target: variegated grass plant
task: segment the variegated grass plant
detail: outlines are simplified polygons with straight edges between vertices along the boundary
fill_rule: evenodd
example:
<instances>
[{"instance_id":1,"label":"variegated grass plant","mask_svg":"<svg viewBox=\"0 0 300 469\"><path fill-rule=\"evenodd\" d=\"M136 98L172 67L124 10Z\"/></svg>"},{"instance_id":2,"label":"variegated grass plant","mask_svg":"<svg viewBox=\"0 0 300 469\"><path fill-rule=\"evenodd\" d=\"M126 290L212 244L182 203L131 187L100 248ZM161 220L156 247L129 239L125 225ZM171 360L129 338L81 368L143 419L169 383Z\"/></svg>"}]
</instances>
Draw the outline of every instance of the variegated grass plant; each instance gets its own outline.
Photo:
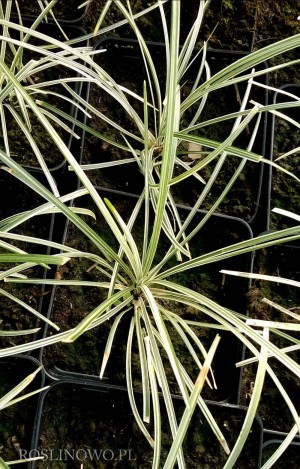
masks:
<instances>
[{"instance_id":1,"label":"variegated grass plant","mask_svg":"<svg viewBox=\"0 0 300 469\"><path fill-rule=\"evenodd\" d=\"M299 340L290 331L299 331L299 324L254 321L218 304L206 296L204 291L195 291L174 280L176 274L188 274L191 270L259 249L300 238L300 226L269 233L191 258L189 243L198 233L226 196L249 160L259 164L267 161L252 151L262 113L271 112L282 115L281 109L299 106L299 98L287 94L287 102L269 105L247 101L256 76L287 66L294 66L298 61L289 62L259 71L254 70L258 64L299 46L300 35L289 38L250 54L211 77L206 60L206 44L202 49L203 56L198 79L188 97L181 103L180 85L191 62L199 31L208 2L201 0L196 21L180 49L180 1L173 2L169 32L163 2L158 2L165 37L167 70L166 82L161 86L150 53L131 12L130 3L113 2L122 13L137 37L148 74L142 97L120 86L92 59L90 51L73 49L72 44L60 43L60 49L71 55L52 52L52 59L74 66L81 79L101 88L119 102L138 130L135 134L109 119L79 96L65 82L65 87L89 117L106 120L125 142L121 144L44 103L39 107L29 97L29 90L17 85L18 94L33 111L59 148L72 170L76 173L83 187L73 193L60 195L57 188L43 186L5 151L0 151L0 158L4 168L46 200L44 205L2 221L0 236L6 253L0 255L0 260L16 264L1 274L5 282L96 287L108 293L103 301L72 329L29 343L1 350L0 357L36 349L59 342L71 343L86 331L97 328L108 319L112 320L100 374L104 375L117 328L123 316L130 316L126 360L126 376L129 398L136 421L153 449L153 468L172 468L176 462L181 469L185 467L182 443L197 404L228 456L225 469L234 467L252 426L260 399L266 373L270 376L289 409L295 423L280 449L263 468L270 467L284 450L288 442L300 429L299 413L268 360L271 356L298 377L300 366L288 353L299 348ZM144 178L144 188L127 222L123 220L110 201L102 198L81 166L52 126L42 107L127 152L140 169ZM229 448L221 430L201 396L202 387L211 381L211 364L220 338L218 333L207 350L194 331L202 327L230 332L244 345L252 358L242 364L257 363L255 380L245 421L234 447ZM19 252L13 241L22 240L29 244L43 245L46 241L14 232L27 218L55 211L63 214L92 242L97 254L85 252L54 242L48 242L49 246L60 250L60 254L49 256ZM66 280L27 278L21 273L30 266L44 264L62 264L75 257L88 259L101 273L103 281L89 282L80 279ZM246 88L239 112L202 122L201 115L209 92L245 81ZM228 184L196 228L190 228L198 209L207 196L228 157L238 157L241 162ZM185 219L181 221L173 196L173 189L180 181L194 176L204 183L196 204ZM69 206L67 202L86 194L90 196L117 241L118 248L114 249L100 232L95 231L82 215L98 216L86 210ZM134 339L138 345L143 395L143 410L141 415L135 401L131 364ZM184 165L178 152L181 141L200 144L206 150L205 157L191 167ZM185 405L185 412L178 422L164 364L165 355L169 362ZM221 143L201 137L201 128L232 119L232 132ZM173 442L165 462L161 460L161 403L160 392L167 412ZM170 329L176 334L194 360L198 376L195 383L182 364L182 358L174 350ZM204 314L208 322L201 323L189 321L177 313L176 303ZM134 223L143 212L143 241L141 247L134 236ZM243 149L234 145L236 139L251 122L252 129ZM273 340L274 331L293 344L281 350ZM207 181L202 181L201 170L212 161L216 165ZM158 261L157 256L162 234L168 239L168 248ZM196 110L188 125L182 127L183 115L196 106ZM130 101L132 97L142 102L142 116L136 112ZM97 26L101 35L101 22L112 3L107 2ZM154 422L154 434L149 433L148 424L151 417ZM182 168L180 175L175 175L175 164ZM174 257L178 261L172 268L168 264ZM110 162L100 162L98 167L108 166ZM58 45L57 41L49 40L50 45Z\"/></svg>"}]
</instances>

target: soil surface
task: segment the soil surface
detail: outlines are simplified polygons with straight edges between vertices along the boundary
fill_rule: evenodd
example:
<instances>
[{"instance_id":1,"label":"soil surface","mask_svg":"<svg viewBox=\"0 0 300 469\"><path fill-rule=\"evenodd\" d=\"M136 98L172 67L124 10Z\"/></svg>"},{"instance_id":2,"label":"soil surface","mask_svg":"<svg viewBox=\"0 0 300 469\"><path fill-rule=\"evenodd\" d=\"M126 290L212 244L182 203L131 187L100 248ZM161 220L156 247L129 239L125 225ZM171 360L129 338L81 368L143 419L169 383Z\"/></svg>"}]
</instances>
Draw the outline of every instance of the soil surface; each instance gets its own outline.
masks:
<instances>
[{"instance_id":1,"label":"soil surface","mask_svg":"<svg viewBox=\"0 0 300 469\"><path fill-rule=\"evenodd\" d=\"M80 468L81 463L85 469L99 468L139 468L150 469L152 465L152 451L136 424L128 401L126 391L98 391L67 383L55 385L47 394L43 406L41 427L37 441L36 449L47 454L49 459L42 462L36 462L35 468L63 469ZM183 444L186 456L186 464L189 469L208 469L213 466L218 469L222 468L226 460L226 456L207 425L200 412L196 411L190 428ZM230 446L232 446L243 422L245 411L220 405L210 405L209 408L218 421ZM237 463L239 468L256 468L260 434L260 427L256 422L248 442L243 451ZM170 435L167 425L165 412L162 407L162 441L161 462L165 461L170 445ZM180 401L174 400L174 406L180 417L183 407ZM140 395L136 394L136 400L139 410L141 405ZM147 424L147 429L152 433L152 424ZM51 448L53 461L50 460Z\"/></svg>"},{"instance_id":2,"label":"soil surface","mask_svg":"<svg viewBox=\"0 0 300 469\"><path fill-rule=\"evenodd\" d=\"M300 456L299 445L300 441L297 440L289 446L284 453L278 460L277 462L273 464L272 469L281 469L285 466L291 468L298 467L300 463ZM278 440L274 434L274 439L270 439L269 441L265 443L262 454L262 463L265 463L270 456L277 450L282 440Z\"/></svg>"}]
</instances>

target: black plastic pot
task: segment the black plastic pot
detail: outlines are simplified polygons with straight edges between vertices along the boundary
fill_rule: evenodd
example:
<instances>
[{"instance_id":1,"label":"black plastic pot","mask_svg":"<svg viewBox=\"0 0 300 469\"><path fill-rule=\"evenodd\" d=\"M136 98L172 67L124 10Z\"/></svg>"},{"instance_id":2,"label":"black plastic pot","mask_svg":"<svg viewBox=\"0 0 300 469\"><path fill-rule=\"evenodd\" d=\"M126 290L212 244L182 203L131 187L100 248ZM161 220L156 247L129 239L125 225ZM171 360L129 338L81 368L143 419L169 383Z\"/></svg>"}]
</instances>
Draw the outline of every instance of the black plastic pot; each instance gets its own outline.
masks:
<instances>
[{"instance_id":1,"label":"black plastic pot","mask_svg":"<svg viewBox=\"0 0 300 469\"><path fill-rule=\"evenodd\" d=\"M32 433L34 426L35 417L38 400L38 395L34 395L20 402L1 410L0 443L0 456L6 461L11 461L16 459L20 459L21 455L30 450L31 444ZM27 355L14 355L16 356L0 359L0 390L1 397L22 381L27 376L38 368L41 364L34 358ZM25 389L24 394L39 389L43 386L45 378L43 370L38 374L30 385Z\"/></svg>"},{"instance_id":2,"label":"black plastic pot","mask_svg":"<svg viewBox=\"0 0 300 469\"><path fill-rule=\"evenodd\" d=\"M267 175L268 196L267 201L267 230L287 227L295 225L295 221L287 217L272 213L271 210L276 207L291 211L297 214L300 212L299 193L299 182L286 174L270 166ZM294 125L283 119L273 114L271 125L271 137L270 141L271 153L271 161L275 161L280 155L287 152L300 145L300 132ZM290 93L299 97L300 88L300 84L288 84L281 87L274 95L273 100L275 104L288 101L293 101L292 97L282 94L281 91ZM300 153L298 152L277 163L282 166L298 177L300 168ZM290 118L298 121L299 111L299 107L280 111Z\"/></svg>"},{"instance_id":3,"label":"black plastic pot","mask_svg":"<svg viewBox=\"0 0 300 469\"><path fill-rule=\"evenodd\" d=\"M41 469L46 467L50 469L58 467L65 468L79 468L82 463L84 467L103 467L112 468L116 466L121 468L130 467L134 468L141 467L150 468L153 455L152 449L138 428L131 410L126 390L82 385L74 382L56 382L41 397L37 417L31 454L36 456L43 455L45 460L32 463L31 468ZM213 466L221 468L226 460L226 456L200 412L197 408L184 442L184 448L187 467L200 469ZM209 408L221 427L231 448L241 428L247 409L237 406L207 402ZM259 468L262 436L262 428L258 417L254 422L252 432L238 461L239 467ZM162 449L161 456L162 462L166 457L171 443L166 414L162 412ZM184 408L181 400L174 399L174 406L179 418ZM139 409L141 404L141 395L136 392L135 397ZM153 432L152 423L146 427Z\"/></svg>"},{"instance_id":4,"label":"black plastic pot","mask_svg":"<svg viewBox=\"0 0 300 469\"><path fill-rule=\"evenodd\" d=\"M141 95L143 94L143 81L146 75L138 43L134 40L109 38L96 43L95 50L104 49L105 53L96 55L95 59L104 69L110 73L117 83L131 89ZM241 175L227 198L220 206L220 213L224 213L241 218L249 222L254 222L260 202L263 168L262 164L248 162L242 176ZM89 171L89 175L94 181L95 185L136 193L143 189L143 178L136 165L133 163L100 170ZM243 92L245 85L239 85L240 88L228 87L224 90L218 90L209 96L206 103L203 120L239 110L240 104L238 94ZM129 157L130 155L92 137L87 136L83 154L83 163L90 164L106 161L114 161ZM92 87L90 91L90 103L97 107L109 117L116 119L119 123L129 130L134 130L133 125L119 105L112 101L109 95ZM243 52L208 49L207 54L207 60L213 74L247 54ZM201 208L208 209L233 173L240 160L228 157L226 162L210 194L205 203ZM199 191L198 182L193 178L189 178L187 183L183 182L174 189L177 202L193 206L198 197ZM165 83L165 46L160 43L154 43L148 42L148 46L161 83ZM231 129L232 121L227 122L212 126L200 130L202 136L217 140L221 140L227 137ZM254 151L265 156L267 115L264 113ZM199 69L199 64L196 60L190 68L187 75L185 84L182 88L182 102L189 93ZM263 104L267 103L267 90L254 85L251 98ZM102 123L94 121L94 125L97 130L105 134L109 134L110 138L118 138L116 133ZM248 137L243 133L240 140L234 143L237 146ZM137 101L132 101L137 109L143 114ZM267 64L263 63L260 67L265 70ZM263 228L258 226L257 230L261 232ZM268 78L262 77L264 84ZM120 138L118 143L125 143ZM193 161L187 158L189 164ZM191 118L186 117L188 123ZM132 72L138 70L138 74Z\"/></svg>"},{"instance_id":5,"label":"black plastic pot","mask_svg":"<svg viewBox=\"0 0 300 469\"><path fill-rule=\"evenodd\" d=\"M47 374L54 379L76 377L96 381L101 384L98 377L100 362L111 323L105 322L99 329L87 332L71 345L63 344L47 347L41 353L40 358L45 366ZM252 257L245 255L232 260L212 264L202 269L195 269L189 273L188 277L178 279L179 283L198 289L224 306L242 313L246 311L245 295L248 287L248 281L234 277L222 277L219 271L223 268L242 270L249 270ZM103 299L98 289L93 288L83 289L63 287L53 287L47 316L63 329L73 327ZM235 403L239 379L239 372L234 365L241 357L240 342L221 330L222 339L215 360L215 374L219 389L213 393L208 393L205 397L218 401L229 400ZM242 220L230 216L215 214L209 221L206 226L191 245L192 253L208 251L252 237L252 231L248 224ZM128 318L123 317L121 330L117 334L110 361L104 379L107 383L125 385L125 378L123 373L127 336ZM100 194L108 198L125 217L133 209L137 196L116 191L99 188ZM88 280L97 279L97 271L85 272L90 263L81 264L73 259L65 269L60 269L58 275L66 279L79 278ZM82 239L77 229L67 223L63 242L76 248L83 248L91 252L93 248L86 239ZM87 220L95 230L100 230L105 240L114 246L114 238L109 235L110 231L101 217L97 215L97 222ZM207 347L216 331L210 332L206 338L206 329L200 334ZM75 202L81 207L96 208L83 197ZM139 239L139 226L144 226L137 220L134 231L135 239ZM185 217L191 208L180 206L179 213ZM194 223L202 218L206 212L199 211ZM199 316L199 322L206 319ZM45 330L45 336L50 332Z\"/></svg>"}]
</instances>

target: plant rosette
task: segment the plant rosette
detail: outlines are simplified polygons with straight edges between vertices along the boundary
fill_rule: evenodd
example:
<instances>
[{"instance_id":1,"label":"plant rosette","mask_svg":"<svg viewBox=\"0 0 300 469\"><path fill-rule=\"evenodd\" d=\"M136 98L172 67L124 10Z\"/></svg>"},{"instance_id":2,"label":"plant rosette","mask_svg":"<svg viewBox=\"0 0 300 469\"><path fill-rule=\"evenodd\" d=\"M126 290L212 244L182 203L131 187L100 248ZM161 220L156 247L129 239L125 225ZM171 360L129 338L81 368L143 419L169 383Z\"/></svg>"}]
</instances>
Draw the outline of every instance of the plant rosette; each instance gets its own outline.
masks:
<instances>
[{"instance_id":1,"label":"plant rosette","mask_svg":"<svg viewBox=\"0 0 300 469\"><path fill-rule=\"evenodd\" d=\"M125 128L135 133L134 123L123 108L121 102L115 102L114 97L95 84L91 84L89 95L89 107L105 119L92 119L93 132L104 136L102 140L87 132L83 149L82 166L96 185L138 194L143 188L143 175L141 169L129 155L124 143L120 129ZM120 87L128 93L128 99L133 99L133 108L141 116L143 112L143 103L136 98L143 95L143 83L147 78L147 72L137 40L111 37L100 40L94 47L95 51L104 50L104 54L96 55L95 59ZM260 202L264 165L248 161L245 168L232 188L229 197L225 198L218 211L252 222L258 209ZM201 122L209 121L223 114L237 112L240 108L242 98L245 92L245 83L218 90L208 96L201 114ZM204 167L197 177L191 177L174 187L174 198L177 203L182 203L192 206L197 202L203 187L203 180L208 180L214 168L213 163ZM191 168L205 158L206 152L205 144L182 141L178 148L178 163L175 168L175 175L182 175L182 168ZM208 209L221 193L236 170L239 162L236 158L229 157L219 173L214 185L201 206L202 209ZM206 49L206 63L207 73L213 75L247 54L243 52ZM231 130L231 122L227 120L208 126L195 123L193 135L217 141L223 141ZM153 61L161 89L166 85L165 45L161 43L146 42ZM194 61L184 76L181 88L181 100L187 98L192 91L201 69L201 55L197 57L199 50L195 49ZM260 124L253 149L258 154L265 155L266 147L266 129L267 119L266 114ZM268 100L267 90L263 87L267 82L265 75L257 79L263 86L254 85L248 98L266 105ZM192 108L187 115L183 116L180 129L185 127L197 112L197 108ZM242 144L254 129L250 125L237 141L236 145ZM261 70L267 69L267 64L263 63L257 69ZM155 153L156 161L160 158L158 147ZM111 122L118 124L119 128L112 128ZM131 73L136 69L140 70L138 75ZM148 126L155 124L151 120Z\"/></svg>"},{"instance_id":2,"label":"plant rosette","mask_svg":"<svg viewBox=\"0 0 300 469\"><path fill-rule=\"evenodd\" d=\"M68 91L59 83L51 85L52 81L68 82L74 92L84 96L84 84L79 81L73 81L70 71L62 66L56 68L47 70L43 75L34 78L46 91L40 103L42 107L50 106L54 116L57 111L62 117L62 121L58 115L57 120L53 119L53 125L62 140L78 159L80 154L82 134L83 130L76 127L76 120L81 118L82 113L76 104L74 99L70 97ZM33 138L40 148L43 160L47 165L49 171L57 178L65 171L66 161L61 152L59 147L52 140L40 121L32 113L32 134ZM34 171L45 172L36 156L32 150L31 142L27 140L25 135L16 127L16 123L13 118L8 123L11 129L8 133L14 139L11 147L12 155L18 162L28 170ZM38 31L61 41L67 38L73 39L84 35L85 31L81 28L74 26L65 26L63 31L66 37L58 30L56 34L53 30L53 25L42 23L38 29ZM87 41L82 40L79 44L83 47L87 45ZM49 87L46 85L49 81ZM45 111L45 115L49 116Z\"/></svg>"},{"instance_id":3,"label":"plant rosette","mask_svg":"<svg viewBox=\"0 0 300 469\"><path fill-rule=\"evenodd\" d=\"M111 325L109 321L96 331L91 331L81 337L71 346L56 344L43 350L41 354L41 359L50 377L69 377L68 373L88 375L99 376L101 362ZM223 267L249 270L250 264L250 255L245 255L232 261L216 264L208 268L198 269L188 275L178 278L182 284L190 287L199 292L204 292L224 306L242 312L245 308L245 297L249 281L220 275L219 271ZM101 293L98 288L80 286L71 288L57 285L52 292L47 317L64 331L71 328L84 318L87 311L95 308L99 303ZM206 398L221 401L228 399L234 402L236 398L239 376L234 363L241 358L240 344L225 332L215 357L214 371L217 389L213 390L207 389L203 392ZM220 248L227 243L251 238L252 233L248 224L240 219L224 215L214 215L201 235L190 245L192 252L203 252ZM126 344L130 317L123 316L110 361L107 366L103 379L105 383L125 385L126 381L124 370L125 366ZM92 263L87 260L74 259L67 265L60 267L55 273L55 279L69 280L73 279L94 282L101 281L101 275ZM102 197L107 196L124 220L128 219L138 198L133 195L97 188ZM75 249L84 249L93 253L93 248L74 226L67 223L63 243ZM185 353L181 339L172 331L172 343L192 374L195 364L191 363L189 353ZM207 321L204 316L190 308L182 308L175 313L192 321ZM102 218L91 220L87 219L95 231L104 231L109 237L109 229ZM133 234L142 244L143 233L141 229L144 214L141 213L133 229ZM213 333L195 327L194 331L207 345ZM87 197L75 202L93 213L95 207ZM189 208L181 206L177 208L183 220L189 212ZM134 367L136 371L140 368L138 350L134 351ZM167 245L167 240L162 237L158 255L162 255ZM193 222L195 226L205 216L206 212L199 211ZM171 368L168 378L173 387L173 392L177 392ZM106 239L112 246L115 241L111 237ZM134 386L139 388L138 372ZM45 335L51 334L51 328L46 328ZM221 239L218 233L222 233Z\"/></svg>"}]
</instances>

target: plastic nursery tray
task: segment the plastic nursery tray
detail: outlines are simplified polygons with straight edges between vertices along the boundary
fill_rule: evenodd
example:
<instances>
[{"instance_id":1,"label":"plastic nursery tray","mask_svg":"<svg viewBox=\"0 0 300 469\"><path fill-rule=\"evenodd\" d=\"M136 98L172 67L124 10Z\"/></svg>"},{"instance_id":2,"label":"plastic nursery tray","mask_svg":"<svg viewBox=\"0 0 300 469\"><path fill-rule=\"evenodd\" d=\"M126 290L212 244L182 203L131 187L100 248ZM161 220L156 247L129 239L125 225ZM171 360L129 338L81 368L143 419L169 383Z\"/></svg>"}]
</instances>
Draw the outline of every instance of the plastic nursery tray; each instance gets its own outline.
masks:
<instances>
[{"instance_id":1,"label":"plastic nursery tray","mask_svg":"<svg viewBox=\"0 0 300 469\"><path fill-rule=\"evenodd\" d=\"M95 46L96 50L105 49L105 53L94 56L96 61L100 61L101 66L120 84L141 95L143 94L143 80L147 79L137 40L110 38L99 41ZM220 211L243 219L252 223L259 208L264 166L260 164L247 162L244 171L232 189L227 199L220 207ZM88 172L97 185L135 193L143 188L143 178L135 164L118 166ZM208 119L239 110L245 85L239 84L236 88L232 86L226 88L226 92L218 90L210 94L206 102L202 119ZM128 155L87 134L83 155L83 162L87 164L118 160L124 158L128 158ZM130 130L134 131L134 126L117 103L112 104L111 97L91 85L89 102L110 117L116 120ZM207 60L213 74L223 68L248 54L244 52L207 49ZM189 178L188 182L179 184L176 194L178 203L182 203L193 206L198 197L199 191L199 186L195 178ZM157 70L159 80L163 84L165 80L165 46L160 43L148 42L147 44ZM220 192L232 174L240 161L228 157L226 163L218 177L217 182L213 187L211 197L215 198ZM232 121L226 121L217 126L200 129L199 134L212 139L219 140L226 138L232 129ZM264 113L255 145L253 151L265 156L267 114ZM199 65L196 61L190 68L182 88L182 102L189 93L198 72ZM266 90L254 85L250 99L266 104L268 97ZM111 138L117 138L116 134L98 120L93 124L100 133L109 134ZM244 146L249 137L243 133L239 140L235 144ZM257 77L262 83L266 83L267 77ZM264 63L258 67L264 69L268 66ZM185 123L187 126L192 116L190 115ZM133 70L139 70L139 75L132 73ZM138 109L137 101L131 102ZM262 231L265 227L257 227L258 231ZM142 109L139 109L140 115L143 116ZM207 200L209 206L212 200ZM120 143L124 143L121 138Z\"/></svg>"},{"instance_id":2,"label":"plastic nursery tray","mask_svg":"<svg viewBox=\"0 0 300 469\"><path fill-rule=\"evenodd\" d=\"M31 148L31 147L23 133L14 124L13 117L7 120L9 129L8 133L11 143L11 151L16 161L29 171L42 173L43 171ZM51 138L45 138L47 134L43 126L38 122L33 121L33 128L32 135L38 146L44 158L50 172L55 173L55 177L62 173L66 165L66 160L53 142ZM63 102L58 98L51 96L50 104L74 118L84 121L84 117L75 105L68 102ZM38 31L62 41L66 41L62 33L54 24L42 23L38 26ZM74 145L75 138L64 130L61 136L66 144L71 150L76 158L79 159L81 148L82 138L79 145L77 138ZM65 25L63 28L69 39L82 36L86 33L83 28L71 25ZM81 97L85 97L86 91L86 86L81 82L70 83L70 85ZM55 74L53 77L53 70L46 70L44 77L45 81L58 78L58 73L66 74L66 68L61 70L56 67ZM67 121L66 123L81 137L83 131L79 128L75 127L73 123ZM63 87L58 89L50 87L52 91L62 93ZM87 41L82 40L77 46L82 46L87 45ZM32 37L30 41L34 44L39 41ZM30 27L31 22L25 22L26 26ZM58 124L53 125L58 131Z\"/></svg>"},{"instance_id":3,"label":"plastic nursery tray","mask_svg":"<svg viewBox=\"0 0 300 469\"><path fill-rule=\"evenodd\" d=\"M38 402L38 393L20 402L1 410L0 444L1 448L1 457L6 461L19 460L22 453L24 455L30 451L32 434L34 427L35 415ZM0 358L0 397L2 397L11 390L27 376L36 370L41 364L34 358L27 355L15 355L14 357ZM27 387L23 393L27 393L41 388L44 384L45 376L42 369L36 376L32 383Z\"/></svg>"},{"instance_id":4,"label":"plastic nursery tray","mask_svg":"<svg viewBox=\"0 0 300 469\"><path fill-rule=\"evenodd\" d=\"M294 225L294 221L287 217L272 213L271 210L276 207L291 211L297 214L300 212L299 193L299 184L296 180L284 173L276 169L269 166L267 174L267 185L268 189L267 200L267 230L283 228ZM273 114L271 124L271 137L270 141L271 151L271 161L275 160L282 154L287 152L300 145L300 131L291 123ZM289 93L299 98L300 90L300 84L288 84L281 87L274 95L273 100L275 104L283 102L292 101L292 97L281 93L281 91ZM298 177L300 169L300 151L297 152L277 162L282 166ZM290 118L298 121L299 113L299 107L280 111Z\"/></svg>"},{"instance_id":5,"label":"plastic nursery tray","mask_svg":"<svg viewBox=\"0 0 300 469\"><path fill-rule=\"evenodd\" d=\"M59 344L42 349L40 357L49 376L54 379L76 378L100 383L99 374L101 359L110 325L106 322L96 330L85 333L73 345ZM251 267L251 256L243 255L226 262L212 264L203 269L195 269L189 273L189 278L179 280L192 286L227 307L242 313L246 311L246 296L249 281L235 277L222 277L219 271L223 268L247 270ZM81 289L63 286L53 288L47 315L64 330L73 327L102 300L101 294L96 288ZM207 391L206 398L219 401L228 400L235 403L239 379L239 370L234 366L241 356L240 343L226 333L222 333L222 338L215 360L215 373L218 389L212 394ZM252 230L245 221L225 215L215 214L208 222L202 236L198 235L191 247L192 251L205 252L252 237ZM107 368L104 383L124 385L125 381L123 370L127 336L128 318L123 318L121 327L116 337L117 346L113 346L112 357ZM101 195L109 198L123 216L127 216L135 204L137 196L102 188L98 188ZM64 269L60 269L59 275L66 279L72 278L97 279L97 272L93 270L87 273L88 264L73 261ZM91 252L92 248L85 239L81 238L77 229L67 223L63 242L76 248L82 246ZM100 216L97 215L97 222L88 221L94 229L100 230L105 239L109 232ZM83 197L75 204L95 210L89 199ZM210 333L207 338L203 330L201 336L204 341L211 341L216 332ZM178 207L181 216L185 216L190 209L186 207ZM200 210L197 215L198 222L206 212ZM136 239L140 239L138 229L135 229ZM142 226L142 222L137 221L135 226ZM45 336L50 333L46 325ZM114 243L113 239L107 238L107 242ZM226 367L223 363L226 356Z\"/></svg>"},{"instance_id":6,"label":"plastic nursery tray","mask_svg":"<svg viewBox=\"0 0 300 469\"><path fill-rule=\"evenodd\" d=\"M84 466L112 467L116 464L121 467L151 467L153 451L135 422L125 388L118 389L88 386L72 382L58 382L52 384L41 396L36 417L35 433L33 438L32 453L45 455L44 461L35 461L31 463L31 469L55 469L59 463L61 469ZM226 456L198 408L196 410L183 445L187 467L200 469L212 465L222 468L226 460ZM246 409L238 406L207 402L209 408L221 427L228 444L232 448L244 421ZM251 433L238 461L239 467L259 469L262 437L262 428L258 417L254 422ZM162 442L161 461L165 460L171 443L166 413L162 405ZM173 399L175 411L179 419L184 409L182 400ZM140 412L142 400L141 394L137 392L135 396L137 406ZM147 430L153 432L152 418Z\"/></svg>"}]
</instances>

